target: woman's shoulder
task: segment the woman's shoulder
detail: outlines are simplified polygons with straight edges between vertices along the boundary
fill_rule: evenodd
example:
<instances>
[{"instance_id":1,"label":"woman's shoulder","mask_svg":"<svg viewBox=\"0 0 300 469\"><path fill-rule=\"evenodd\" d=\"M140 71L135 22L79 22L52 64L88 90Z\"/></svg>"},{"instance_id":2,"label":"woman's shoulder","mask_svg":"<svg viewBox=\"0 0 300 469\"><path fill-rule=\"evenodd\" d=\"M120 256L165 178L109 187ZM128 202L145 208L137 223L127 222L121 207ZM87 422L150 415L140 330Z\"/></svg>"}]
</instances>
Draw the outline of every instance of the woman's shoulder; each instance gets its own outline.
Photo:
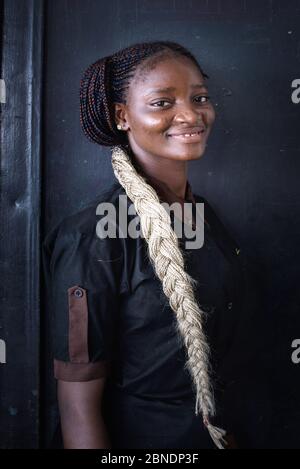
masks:
<instances>
[{"instance_id":1,"label":"woman's shoulder","mask_svg":"<svg viewBox=\"0 0 300 469\"><path fill-rule=\"evenodd\" d=\"M52 227L47 233L43 241L43 245L51 246L57 238L73 239L79 236L91 237L96 240L97 223L106 210L108 211L108 217L114 217L117 224L117 214L121 195L127 202L127 196L122 186L117 182L107 189L101 192L95 197L87 202L79 209L74 211L68 215L63 217L57 222Z\"/></svg>"}]
</instances>

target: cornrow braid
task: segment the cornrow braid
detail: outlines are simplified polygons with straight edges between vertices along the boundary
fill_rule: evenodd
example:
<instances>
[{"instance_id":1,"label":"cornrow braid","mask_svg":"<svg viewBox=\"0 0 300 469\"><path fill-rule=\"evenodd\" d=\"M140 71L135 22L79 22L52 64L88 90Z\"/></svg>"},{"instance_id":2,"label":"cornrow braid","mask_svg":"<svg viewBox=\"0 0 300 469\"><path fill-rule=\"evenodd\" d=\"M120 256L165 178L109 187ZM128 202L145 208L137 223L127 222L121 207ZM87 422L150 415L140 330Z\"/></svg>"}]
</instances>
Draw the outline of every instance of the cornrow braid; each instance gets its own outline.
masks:
<instances>
[{"instance_id":1,"label":"cornrow braid","mask_svg":"<svg viewBox=\"0 0 300 469\"><path fill-rule=\"evenodd\" d=\"M171 225L170 216L160 202L156 192L137 171L132 153L125 132L118 131L114 120L113 102L126 102L127 93L132 77L142 76L167 56L184 56L190 58L204 77L208 77L190 52L180 45L169 40L136 44L92 64L87 70L81 82L80 99L81 123L85 134L95 143L112 147L112 164L115 176L134 205L136 211L140 218L142 231L148 247L148 255L156 273L162 284L163 290L169 301L170 306L176 315L178 332L185 345L188 358L186 366L190 373L196 394L196 415L201 412L204 423L217 447L223 449L227 443L224 437L226 431L211 424L211 418L215 416L215 404L210 374L209 347L203 329L203 319L205 314L196 302L193 286L197 283L184 269L184 257L178 245L178 239Z\"/></svg>"},{"instance_id":2,"label":"cornrow braid","mask_svg":"<svg viewBox=\"0 0 300 469\"><path fill-rule=\"evenodd\" d=\"M80 120L81 126L88 138L94 142L109 146L118 140L118 135L113 124L113 120L110 97L106 91L108 89L109 73L109 57L104 57L89 66L80 82Z\"/></svg>"}]
</instances>

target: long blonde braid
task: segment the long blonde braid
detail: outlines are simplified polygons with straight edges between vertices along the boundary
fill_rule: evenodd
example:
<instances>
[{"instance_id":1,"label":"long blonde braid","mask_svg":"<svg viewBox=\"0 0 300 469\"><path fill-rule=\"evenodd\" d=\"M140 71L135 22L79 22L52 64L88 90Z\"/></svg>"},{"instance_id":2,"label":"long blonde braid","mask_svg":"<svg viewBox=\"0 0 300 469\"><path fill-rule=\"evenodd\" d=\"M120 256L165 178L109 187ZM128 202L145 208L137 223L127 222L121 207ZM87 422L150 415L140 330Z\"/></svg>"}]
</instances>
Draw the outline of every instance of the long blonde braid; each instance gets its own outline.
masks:
<instances>
[{"instance_id":1,"label":"long blonde braid","mask_svg":"<svg viewBox=\"0 0 300 469\"><path fill-rule=\"evenodd\" d=\"M188 356L186 366L191 374L196 394L196 405L195 412L197 416L200 411L203 417L203 421L217 447L223 449L226 442L224 437L226 433L223 429L213 426L209 419L215 415L215 405L212 386L209 374L209 347L203 329L201 318L204 314L196 302L193 288L194 280L184 269L184 258L178 244L178 239L170 223L170 216L160 202L156 192L135 169L128 155L121 145L112 147L112 164L115 176L123 187L127 195L134 205L136 211L140 218L142 232L147 244L149 257L157 275L162 283L163 290L169 301L171 308L176 313L178 331L185 344Z\"/></svg>"}]
</instances>

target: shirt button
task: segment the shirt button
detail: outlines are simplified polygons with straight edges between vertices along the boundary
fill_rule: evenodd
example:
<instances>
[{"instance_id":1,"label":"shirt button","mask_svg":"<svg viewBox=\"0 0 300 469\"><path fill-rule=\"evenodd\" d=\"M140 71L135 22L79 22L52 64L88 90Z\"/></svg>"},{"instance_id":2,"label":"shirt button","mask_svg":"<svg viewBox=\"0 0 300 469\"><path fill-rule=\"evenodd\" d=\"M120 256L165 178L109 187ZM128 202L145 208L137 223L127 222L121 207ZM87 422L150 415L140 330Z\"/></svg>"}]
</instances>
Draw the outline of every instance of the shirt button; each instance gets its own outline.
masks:
<instances>
[{"instance_id":1,"label":"shirt button","mask_svg":"<svg viewBox=\"0 0 300 469\"><path fill-rule=\"evenodd\" d=\"M227 308L230 309L232 308L233 304L234 303L230 302L227 304Z\"/></svg>"},{"instance_id":2,"label":"shirt button","mask_svg":"<svg viewBox=\"0 0 300 469\"><path fill-rule=\"evenodd\" d=\"M83 296L83 293L81 289L79 288L77 288L76 290L75 288L74 295L79 298Z\"/></svg>"}]
</instances>

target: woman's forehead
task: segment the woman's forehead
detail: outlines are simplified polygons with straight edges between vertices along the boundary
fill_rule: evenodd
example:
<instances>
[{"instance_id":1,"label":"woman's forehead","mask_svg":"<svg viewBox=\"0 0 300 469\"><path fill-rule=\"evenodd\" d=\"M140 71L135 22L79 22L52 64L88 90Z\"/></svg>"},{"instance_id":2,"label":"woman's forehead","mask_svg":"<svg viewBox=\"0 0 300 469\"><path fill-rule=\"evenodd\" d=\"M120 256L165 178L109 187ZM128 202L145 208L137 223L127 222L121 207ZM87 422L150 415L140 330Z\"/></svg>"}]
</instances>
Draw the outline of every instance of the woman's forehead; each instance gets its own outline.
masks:
<instances>
[{"instance_id":1,"label":"woman's forehead","mask_svg":"<svg viewBox=\"0 0 300 469\"><path fill-rule=\"evenodd\" d=\"M176 57L166 59L156 64L156 66L146 73L145 70L142 74L138 74L132 79L130 88L132 93L139 92L142 90L145 95L155 92L171 91L175 91L178 84L180 85L186 83L189 87L194 88L202 86L205 86L204 78L197 66L190 60L180 60L181 58Z\"/></svg>"}]
</instances>

